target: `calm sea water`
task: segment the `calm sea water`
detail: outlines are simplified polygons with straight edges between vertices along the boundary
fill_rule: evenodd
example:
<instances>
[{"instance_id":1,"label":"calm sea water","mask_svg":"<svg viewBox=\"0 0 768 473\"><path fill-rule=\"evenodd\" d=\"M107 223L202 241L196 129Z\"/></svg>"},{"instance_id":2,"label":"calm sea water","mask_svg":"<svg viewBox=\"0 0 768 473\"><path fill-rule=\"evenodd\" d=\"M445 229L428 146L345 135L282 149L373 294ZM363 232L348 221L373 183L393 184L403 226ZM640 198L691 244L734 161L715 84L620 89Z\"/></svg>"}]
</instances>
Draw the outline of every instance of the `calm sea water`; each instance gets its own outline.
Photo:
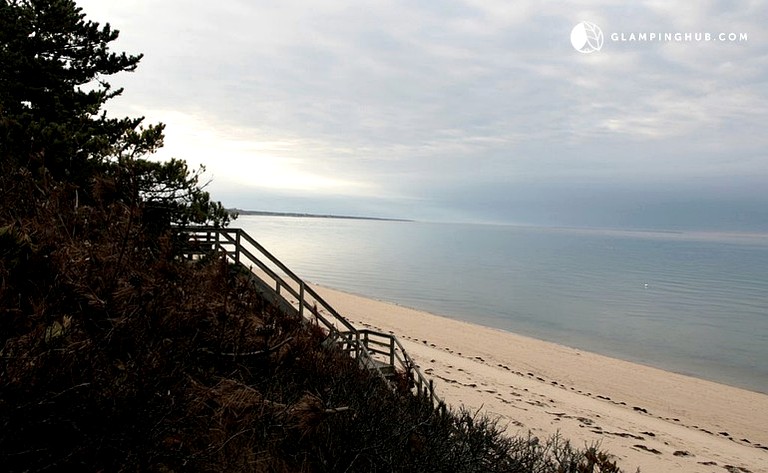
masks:
<instances>
[{"instance_id":1,"label":"calm sea water","mask_svg":"<svg viewBox=\"0 0 768 473\"><path fill-rule=\"evenodd\" d=\"M241 216L234 224L246 230L304 279L346 291L611 356L758 391L768 393L768 236L744 236L608 231L505 226L276 217Z\"/></svg>"}]
</instances>

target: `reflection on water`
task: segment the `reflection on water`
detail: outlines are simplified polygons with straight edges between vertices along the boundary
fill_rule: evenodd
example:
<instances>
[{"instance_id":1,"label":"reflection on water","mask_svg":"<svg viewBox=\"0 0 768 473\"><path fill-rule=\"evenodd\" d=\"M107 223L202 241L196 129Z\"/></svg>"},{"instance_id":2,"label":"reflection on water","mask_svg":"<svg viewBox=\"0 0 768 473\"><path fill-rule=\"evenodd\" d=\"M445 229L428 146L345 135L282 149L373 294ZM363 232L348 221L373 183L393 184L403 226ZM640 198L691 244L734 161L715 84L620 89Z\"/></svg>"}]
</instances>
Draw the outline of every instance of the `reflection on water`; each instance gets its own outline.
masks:
<instances>
[{"instance_id":1,"label":"reflection on water","mask_svg":"<svg viewBox=\"0 0 768 473\"><path fill-rule=\"evenodd\" d=\"M244 216L235 221L306 280L355 293L618 357L768 393L768 237L761 235L729 235L558 229L528 227L275 217Z\"/></svg>"}]
</instances>

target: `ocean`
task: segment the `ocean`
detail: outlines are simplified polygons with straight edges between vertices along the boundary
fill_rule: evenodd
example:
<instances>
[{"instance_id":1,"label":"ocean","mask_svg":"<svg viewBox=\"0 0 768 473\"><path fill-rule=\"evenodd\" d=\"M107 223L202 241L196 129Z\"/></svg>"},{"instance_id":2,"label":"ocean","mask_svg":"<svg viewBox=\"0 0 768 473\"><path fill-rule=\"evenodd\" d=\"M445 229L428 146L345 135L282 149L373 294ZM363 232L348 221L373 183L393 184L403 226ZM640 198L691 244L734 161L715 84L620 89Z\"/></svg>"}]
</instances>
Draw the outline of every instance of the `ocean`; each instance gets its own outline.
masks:
<instances>
[{"instance_id":1,"label":"ocean","mask_svg":"<svg viewBox=\"0 0 768 473\"><path fill-rule=\"evenodd\" d=\"M243 228L303 279L337 289L507 331L768 394L768 235L742 235L551 228L517 226L255 216L241 216L232 226Z\"/></svg>"}]
</instances>

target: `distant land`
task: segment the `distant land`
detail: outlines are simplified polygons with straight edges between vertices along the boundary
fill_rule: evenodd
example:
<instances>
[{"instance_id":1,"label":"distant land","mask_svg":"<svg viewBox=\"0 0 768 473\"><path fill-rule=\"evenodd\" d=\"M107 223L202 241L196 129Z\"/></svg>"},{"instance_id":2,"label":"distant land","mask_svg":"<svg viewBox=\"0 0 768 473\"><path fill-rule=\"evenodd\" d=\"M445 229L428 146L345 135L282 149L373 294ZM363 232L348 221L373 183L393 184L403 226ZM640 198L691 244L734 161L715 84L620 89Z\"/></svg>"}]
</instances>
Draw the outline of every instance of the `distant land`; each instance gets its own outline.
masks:
<instances>
[{"instance_id":1,"label":"distant land","mask_svg":"<svg viewBox=\"0 0 768 473\"><path fill-rule=\"evenodd\" d=\"M284 212L262 211L235 209L227 209L236 212L240 215L271 216L284 217L313 218L339 219L362 220L386 221L403 222L411 222L414 220L392 218L388 218L365 216L350 216L342 215L320 214L302 213Z\"/></svg>"}]
</instances>

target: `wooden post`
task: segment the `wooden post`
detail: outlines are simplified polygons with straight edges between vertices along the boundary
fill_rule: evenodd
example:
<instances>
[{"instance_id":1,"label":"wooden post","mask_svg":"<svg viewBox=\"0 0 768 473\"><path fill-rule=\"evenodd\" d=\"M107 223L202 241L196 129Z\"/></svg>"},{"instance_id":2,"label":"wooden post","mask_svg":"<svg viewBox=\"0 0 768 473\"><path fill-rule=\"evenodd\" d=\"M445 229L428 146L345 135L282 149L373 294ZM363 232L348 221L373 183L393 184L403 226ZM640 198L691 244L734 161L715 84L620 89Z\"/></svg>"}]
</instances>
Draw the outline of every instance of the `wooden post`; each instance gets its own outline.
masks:
<instances>
[{"instance_id":1,"label":"wooden post","mask_svg":"<svg viewBox=\"0 0 768 473\"><path fill-rule=\"evenodd\" d=\"M305 294L305 284L303 280L300 282L299 293L299 317L303 317L304 302Z\"/></svg>"},{"instance_id":2,"label":"wooden post","mask_svg":"<svg viewBox=\"0 0 768 473\"><path fill-rule=\"evenodd\" d=\"M430 404L434 406L434 390L433 381L431 378L429 381L429 390Z\"/></svg>"},{"instance_id":3,"label":"wooden post","mask_svg":"<svg viewBox=\"0 0 768 473\"><path fill-rule=\"evenodd\" d=\"M360 333L356 331L355 332L355 358L358 359L360 358Z\"/></svg>"},{"instance_id":4,"label":"wooden post","mask_svg":"<svg viewBox=\"0 0 768 473\"><path fill-rule=\"evenodd\" d=\"M394 368L395 366L395 338L392 336L390 336L390 346L389 361L389 365Z\"/></svg>"},{"instance_id":5,"label":"wooden post","mask_svg":"<svg viewBox=\"0 0 768 473\"><path fill-rule=\"evenodd\" d=\"M238 229L236 233L235 257L235 263L239 263L240 254L241 238L241 234L242 230Z\"/></svg>"}]
</instances>

